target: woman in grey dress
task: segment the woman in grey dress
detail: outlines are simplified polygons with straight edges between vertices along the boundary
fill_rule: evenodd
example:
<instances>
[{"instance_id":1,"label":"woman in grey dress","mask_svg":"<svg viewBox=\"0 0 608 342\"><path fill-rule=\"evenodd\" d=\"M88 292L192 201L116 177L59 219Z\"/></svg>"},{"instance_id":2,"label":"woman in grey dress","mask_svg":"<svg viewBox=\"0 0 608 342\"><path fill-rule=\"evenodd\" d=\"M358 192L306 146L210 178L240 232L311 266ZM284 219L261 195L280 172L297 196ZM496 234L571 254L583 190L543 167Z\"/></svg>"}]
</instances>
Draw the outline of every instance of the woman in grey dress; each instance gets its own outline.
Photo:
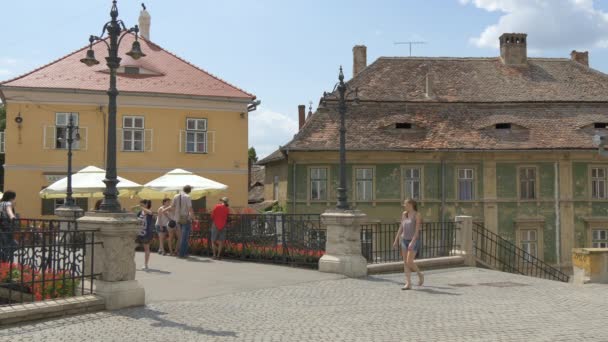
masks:
<instances>
[{"instance_id":1,"label":"woman in grey dress","mask_svg":"<svg viewBox=\"0 0 608 342\"><path fill-rule=\"evenodd\" d=\"M394 241L394 249L401 245L401 252L404 262L405 284L402 289L407 290L411 289L411 272L413 271L417 273L419 280L419 286L422 286L424 282L424 276L417 266L414 261L417 254L420 248L420 242L419 238L422 225L422 218L417 209L417 203L412 199L407 199L404 203L405 210L402 214L400 227Z\"/></svg>"}]
</instances>

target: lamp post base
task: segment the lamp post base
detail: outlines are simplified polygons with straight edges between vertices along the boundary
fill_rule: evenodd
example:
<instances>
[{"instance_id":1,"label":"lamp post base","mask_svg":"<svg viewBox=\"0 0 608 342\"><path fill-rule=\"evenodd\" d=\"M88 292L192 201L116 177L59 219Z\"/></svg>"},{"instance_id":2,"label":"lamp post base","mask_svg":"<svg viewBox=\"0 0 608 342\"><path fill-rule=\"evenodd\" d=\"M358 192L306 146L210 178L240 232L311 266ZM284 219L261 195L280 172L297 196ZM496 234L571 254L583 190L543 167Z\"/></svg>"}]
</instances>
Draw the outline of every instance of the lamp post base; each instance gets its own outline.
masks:
<instances>
[{"instance_id":1,"label":"lamp post base","mask_svg":"<svg viewBox=\"0 0 608 342\"><path fill-rule=\"evenodd\" d=\"M362 277L367 276L367 261L361 254L360 226L366 219L367 216L362 212L355 210L345 210L333 209L327 211L321 215L321 219L322 225L327 231L326 253L319 261L319 271L324 272L341 274L351 278Z\"/></svg>"}]
</instances>

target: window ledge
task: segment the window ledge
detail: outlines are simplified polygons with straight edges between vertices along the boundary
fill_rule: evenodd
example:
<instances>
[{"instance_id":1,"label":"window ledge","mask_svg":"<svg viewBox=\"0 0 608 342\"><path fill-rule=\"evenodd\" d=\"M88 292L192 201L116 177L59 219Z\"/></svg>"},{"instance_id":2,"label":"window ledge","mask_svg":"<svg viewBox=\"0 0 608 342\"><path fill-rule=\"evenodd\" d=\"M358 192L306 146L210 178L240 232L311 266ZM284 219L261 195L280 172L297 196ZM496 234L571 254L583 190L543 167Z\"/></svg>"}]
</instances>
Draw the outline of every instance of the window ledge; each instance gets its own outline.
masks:
<instances>
[{"instance_id":1,"label":"window ledge","mask_svg":"<svg viewBox=\"0 0 608 342\"><path fill-rule=\"evenodd\" d=\"M514 222L519 223L543 223L545 222L545 218L543 217L516 217L514 221Z\"/></svg>"},{"instance_id":2,"label":"window ledge","mask_svg":"<svg viewBox=\"0 0 608 342\"><path fill-rule=\"evenodd\" d=\"M608 216L585 216L581 218L588 223L601 223L608 222Z\"/></svg>"}]
</instances>

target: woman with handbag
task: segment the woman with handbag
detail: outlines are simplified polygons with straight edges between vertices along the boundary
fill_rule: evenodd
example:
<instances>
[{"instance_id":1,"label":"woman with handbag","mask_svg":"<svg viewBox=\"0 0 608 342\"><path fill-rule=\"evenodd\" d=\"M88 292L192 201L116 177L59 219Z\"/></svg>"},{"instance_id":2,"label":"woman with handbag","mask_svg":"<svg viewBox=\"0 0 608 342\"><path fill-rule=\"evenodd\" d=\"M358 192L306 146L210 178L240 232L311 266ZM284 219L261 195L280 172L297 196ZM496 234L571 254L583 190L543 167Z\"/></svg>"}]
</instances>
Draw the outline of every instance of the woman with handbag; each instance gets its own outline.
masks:
<instances>
[{"instance_id":1,"label":"woman with handbag","mask_svg":"<svg viewBox=\"0 0 608 342\"><path fill-rule=\"evenodd\" d=\"M417 272L419 280L419 286L422 286L424 282L424 276L415 263L414 260L420 248L420 233L422 225L422 216L417 209L417 203L412 199L407 199L404 203L404 208L405 210L402 215L400 227L396 235L393 246L396 248L401 245L401 252L404 262L405 284L401 290L411 290L411 271Z\"/></svg>"},{"instance_id":2,"label":"woman with handbag","mask_svg":"<svg viewBox=\"0 0 608 342\"><path fill-rule=\"evenodd\" d=\"M170 212L171 208L169 204L171 199L165 198L162 203L157 212L157 218L155 226L157 233L159 237L159 246L158 253L165 256L165 249L164 251L165 241L165 237L168 241L168 246L169 254L172 255L173 254L172 237L174 235L175 225L173 227L169 227L169 223L171 222Z\"/></svg>"},{"instance_id":3,"label":"woman with handbag","mask_svg":"<svg viewBox=\"0 0 608 342\"><path fill-rule=\"evenodd\" d=\"M139 206L140 210L137 216L140 221L141 219L142 229L137 239L137 242L142 244L144 249L145 257L145 264L142 270L147 271L150 257L150 242L153 237L153 227L154 223L152 209L151 211L152 204L151 200L145 200L145 199L141 201Z\"/></svg>"},{"instance_id":4,"label":"woman with handbag","mask_svg":"<svg viewBox=\"0 0 608 342\"><path fill-rule=\"evenodd\" d=\"M14 222L17 217L15 211L16 192L8 190L2 194L2 198L0 201L0 261L12 263L14 258L13 254L17 244L13 237Z\"/></svg>"}]
</instances>

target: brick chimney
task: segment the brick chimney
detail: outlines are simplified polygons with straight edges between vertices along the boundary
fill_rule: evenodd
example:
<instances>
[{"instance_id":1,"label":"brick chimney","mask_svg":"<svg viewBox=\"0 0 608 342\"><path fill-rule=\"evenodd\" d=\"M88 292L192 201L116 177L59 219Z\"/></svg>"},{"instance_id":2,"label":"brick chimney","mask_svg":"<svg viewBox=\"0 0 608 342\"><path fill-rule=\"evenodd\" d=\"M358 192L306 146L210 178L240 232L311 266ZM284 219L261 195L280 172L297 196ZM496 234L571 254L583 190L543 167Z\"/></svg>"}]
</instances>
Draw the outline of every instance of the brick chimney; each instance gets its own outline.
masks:
<instances>
[{"instance_id":1,"label":"brick chimney","mask_svg":"<svg viewBox=\"0 0 608 342\"><path fill-rule=\"evenodd\" d=\"M367 65L367 60L366 53L367 49L365 45L357 45L353 47L353 78L363 70Z\"/></svg>"},{"instance_id":2,"label":"brick chimney","mask_svg":"<svg viewBox=\"0 0 608 342\"><path fill-rule=\"evenodd\" d=\"M306 106L304 105L300 105L298 106L299 122L299 130L301 130L305 123L306 119Z\"/></svg>"},{"instance_id":3,"label":"brick chimney","mask_svg":"<svg viewBox=\"0 0 608 342\"><path fill-rule=\"evenodd\" d=\"M142 2L142 9L140 13L139 20L139 26L140 34L144 39L149 40L150 40L150 31L151 17L146 8L144 4Z\"/></svg>"},{"instance_id":4,"label":"brick chimney","mask_svg":"<svg viewBox=\"0 0 608 342\"><path fill-rule=\"evenodd\" d=\"M500 50L502 62L506 65L527 65L527 34L521 33L505 33L499 37L500 45Z\"/></svg>"},{"instance_id":5,"label":"brick chimney","mask_svg":"<svg viewBox=\"0 0 608 342\"><path fill-rule=\"evenodd\" d=\"M585 67L589 67L589 64L588 51L580 52L573 50L570 55L572 61L579 63L585 66Z\"/></svg>"}]
</instances>

